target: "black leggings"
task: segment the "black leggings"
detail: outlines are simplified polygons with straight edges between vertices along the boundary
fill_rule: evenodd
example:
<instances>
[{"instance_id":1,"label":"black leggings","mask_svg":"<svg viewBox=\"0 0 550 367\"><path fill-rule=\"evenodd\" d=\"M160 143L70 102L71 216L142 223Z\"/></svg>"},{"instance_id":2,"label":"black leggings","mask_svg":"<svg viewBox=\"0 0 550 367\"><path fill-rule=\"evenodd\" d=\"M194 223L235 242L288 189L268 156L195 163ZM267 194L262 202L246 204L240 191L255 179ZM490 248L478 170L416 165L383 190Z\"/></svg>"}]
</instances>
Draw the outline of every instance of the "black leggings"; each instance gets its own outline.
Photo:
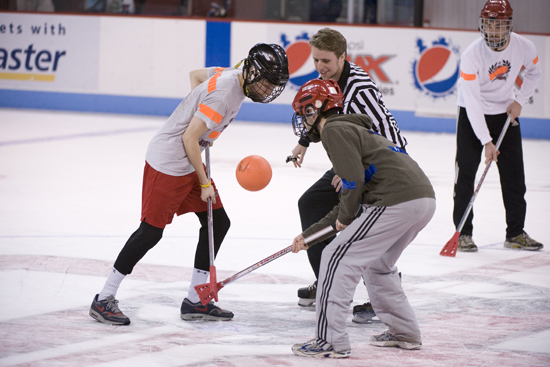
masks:
<instances>
[{"instance_id":1,"label":"black leggings","mask_svg":"<svg viewBox=\"0 0 550 367\"><path fill-rule=\"evenodd\" d=\"M116 259L114 266L120 273L126 275L131 273L134 267L148 251L156 245L162 237L164 229L152 226L144 221L134 233L130 237ZM199 232L199 238L195 254L194 267L204 271L209 271L210 264L209 253L208 231L207 212L196 213L201 225ZM213 211L214 250L216 255L230 226L230 221L223 207Z\"/></svg>"}]
</instances>

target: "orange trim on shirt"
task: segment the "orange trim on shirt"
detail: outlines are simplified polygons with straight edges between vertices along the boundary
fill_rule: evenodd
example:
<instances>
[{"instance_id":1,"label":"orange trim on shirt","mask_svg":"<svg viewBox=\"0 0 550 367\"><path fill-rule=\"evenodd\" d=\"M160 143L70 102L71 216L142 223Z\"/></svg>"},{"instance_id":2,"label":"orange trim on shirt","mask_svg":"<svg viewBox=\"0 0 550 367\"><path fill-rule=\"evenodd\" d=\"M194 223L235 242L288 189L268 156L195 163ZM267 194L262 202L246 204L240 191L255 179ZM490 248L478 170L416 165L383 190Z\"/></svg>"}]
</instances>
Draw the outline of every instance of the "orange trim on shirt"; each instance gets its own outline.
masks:
<instances>
[{"instance_id":1,"label":"orange trim on shirt","mask_svg":"<svg viewBox=\"0 0 550 367\"><path fill-rule=\"evenodd\" d=\"M208 137L213 139L217 139L219 136L220 134L221 136L221 132L213 131Z\"/></svg>"},{"instance_id":2,"label":"orange trim on shirt","mask_svg":"<svg viewBox=\"0 0 550 367\"><path fill-rule=\"evenodd\" d=\"M489 74L491 80L495 79L498 76L504 74L508 71L508 67L506 66L502 66L497 69L491 74Z\"/></svg>"},{"instance_id":3,"label":"orange trim on shirt","mask_svg":"<svg viewBox=\"0 0 550 367\"><path fill-rule=\"evenodd\" d=\"M461 71L460 74L463 79L467 81L471 81L476 79L476 75L474 74L467 74Z\"/></svg>"},{"instance_id":4,"label":"orange trim on shirt","mask_svg":"<svg viewBox=\"0 0 550 367\"><path fill-rule=\"evenodd\" d=\"M523 81L523 74L520 73L527 68L525 66L524 67L523 65L520 71L520 72L516 78L515 82L517 87L520 88L522 87Z\"/></svg>"},{"instance_id":5,"label":"orange trim on shirt","mask_svg":"<svg viewBox=\"0 0 550 367\"><path fill-rule=\"evenodd\" d=\"M215 69L214 74L209 80L207 92L209 93L215 90L216 88L217 79L221 76L221 72L226 68L223 68L219 67Z\"/></svg>"},{"instance_id":6,"label":"orange trim on shirt","mask_svg":"<svg viewBox=\"0 0 550 367\"><path fill-rule=\"evenodd\" d=\"M537 65L535 64L537 64L539 60L538 56L533 60L533 64Z\"/></svg>"},{"instance_id":7,"label":"orange trim on shirt","mask_svg":"<svg viewBox=\"0 0 550 367\"><path fill-rule=\"evenodd\" d=\"M219 125L222 119L223 119L223 115L219 114L219 113L208 106L201 103L200 105L199 103L199 112L203 113L204 115Z\"/></svg>"}]
</instances>

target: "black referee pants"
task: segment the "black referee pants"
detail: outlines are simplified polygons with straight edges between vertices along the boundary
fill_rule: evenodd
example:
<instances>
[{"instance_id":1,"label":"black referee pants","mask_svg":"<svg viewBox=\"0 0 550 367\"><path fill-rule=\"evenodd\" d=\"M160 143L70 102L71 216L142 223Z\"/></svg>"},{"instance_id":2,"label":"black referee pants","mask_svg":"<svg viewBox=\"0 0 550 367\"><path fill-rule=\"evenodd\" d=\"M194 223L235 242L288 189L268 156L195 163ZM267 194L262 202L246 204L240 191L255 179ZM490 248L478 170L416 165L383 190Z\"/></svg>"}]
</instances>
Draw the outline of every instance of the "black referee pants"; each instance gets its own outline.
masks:
<instances>
[{"instance_id":1,"label":"black referee pants","mask_svg":"<svg viewBox=\"0 0 550 367\"><path fill-rule=\"evenodd\" d=\"M305 230L325 217L339 202L339 194L332 184L332 180L335 175L334 170L332 169L328 171L303 194L298 202L299 212L302 226L302 230ZM307 251L308 258L313 271L318 279L322 250L336 237L332 237L324 241L318 243L309 249Z\"/></svg>"},{"instance_id":2,"label":"black referee pants","mask_svg":"<svg viewBox=\"0 0 550 367\"><path fill-rule=\"evenodd\" d=\"M515 237L523 232L526 213L526 202L524 198L526 190L523 160L521 132L519 124L510 125L500 145L497 165L499 173L503 200L506 213L506 237ZM467 116L465 108L461 107L459 113L457 125L457 146L455 168L454 203L453 220L457 228L465 212L474 191L475 176L483 155L483 147L474 132ZM507 113L496 115L485 115L487 126L495 145L507 119ZM473 231L473 209L461 229L461 234L472 235Z\"/></svg>"}]
</instances>

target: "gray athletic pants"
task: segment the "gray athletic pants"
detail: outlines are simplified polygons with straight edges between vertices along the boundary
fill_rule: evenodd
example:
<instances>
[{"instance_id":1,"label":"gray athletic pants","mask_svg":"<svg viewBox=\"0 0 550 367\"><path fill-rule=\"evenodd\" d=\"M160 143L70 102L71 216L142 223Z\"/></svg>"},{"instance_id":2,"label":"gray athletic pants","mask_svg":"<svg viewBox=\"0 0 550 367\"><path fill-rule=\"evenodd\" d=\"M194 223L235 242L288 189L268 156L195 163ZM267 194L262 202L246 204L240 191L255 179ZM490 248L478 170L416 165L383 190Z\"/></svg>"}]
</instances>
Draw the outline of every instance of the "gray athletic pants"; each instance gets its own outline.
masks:
<instances>
[{"instance_id":1,"label":"gray athletic pants","mask_svg":"<svg viewBox=\"0 0 550 367\"><path fill-rule=\"evenodd\" d=\"M388 326L390 333L406 341L421 342L421 335L415 315L401 287L400 279L395 264L402 252L431 219L435 211L435 198L422 198L391 206L383 207L362 205L358 215L354 221L345 229L323 250L316 297L316 340L325 349L331 344L336 352L351 349L348 335L345 330L349 307L357 285L363 275L373 308L380 320Z\"/></svg>"}]
</instances>

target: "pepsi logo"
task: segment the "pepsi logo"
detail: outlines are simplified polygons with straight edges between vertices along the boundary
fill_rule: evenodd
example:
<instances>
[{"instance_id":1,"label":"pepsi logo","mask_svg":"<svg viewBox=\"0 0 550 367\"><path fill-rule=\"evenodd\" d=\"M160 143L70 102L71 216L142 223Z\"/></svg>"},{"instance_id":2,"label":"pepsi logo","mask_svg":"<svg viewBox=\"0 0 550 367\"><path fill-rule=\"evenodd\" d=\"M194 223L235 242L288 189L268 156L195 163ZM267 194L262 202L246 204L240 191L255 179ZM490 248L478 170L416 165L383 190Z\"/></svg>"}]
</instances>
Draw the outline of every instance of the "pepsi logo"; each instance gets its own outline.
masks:
<instances>
[{"instance_id":1,"label":"pepsi logo","mask_svg":"<svg viewBox=\"0 0 550 367\"><path fill-rule=\"evenodd\" d=\"M412 71L414 80L414 84L417 89L435 98L445 97L455 92L460 73L459 65L460 59L460 54L458 48L453 48L445 38L440 38L433 42L431 46L425 46L422 39L417 39L417 45L419 53L418 57L414 62Z\"/></svg>"},{"instance_id":2,"label":"pepsi logo","mask_svg":"<svg viewBox=\"0 0 550 367\"><path fill-rule=\"evenodd\" d=\"M312 61L311 50L309 43L309 37L306 32L296 37L294 41L289 41L286 34L281 34L281 40L287 54L289 65L289 83L286 85L298 89L309 80L317 78L319 75L314 66Z\"/></svg>"}]
</instances>

